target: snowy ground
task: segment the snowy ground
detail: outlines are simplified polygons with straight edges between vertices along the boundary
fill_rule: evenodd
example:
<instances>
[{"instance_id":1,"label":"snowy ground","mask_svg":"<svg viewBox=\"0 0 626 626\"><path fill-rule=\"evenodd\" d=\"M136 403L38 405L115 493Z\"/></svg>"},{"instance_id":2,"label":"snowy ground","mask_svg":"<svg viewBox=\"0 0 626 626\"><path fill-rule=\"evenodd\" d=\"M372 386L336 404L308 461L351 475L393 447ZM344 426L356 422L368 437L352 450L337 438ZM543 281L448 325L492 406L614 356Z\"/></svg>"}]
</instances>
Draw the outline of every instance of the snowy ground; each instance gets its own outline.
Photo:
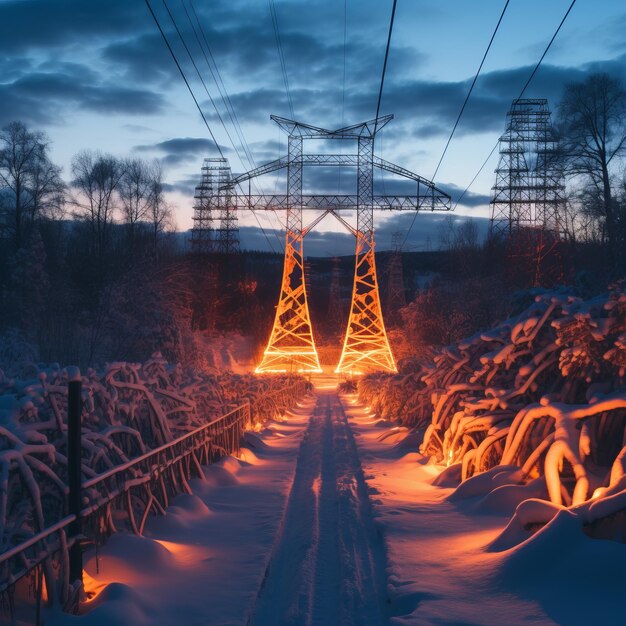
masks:
<instances>
[{"instance_id":1,"label":"snowy ground","mask_svg":"<svg viewBox=\"0 0 626 626\"><path fill-rule=\"evenodd\" d=\"M145 538L119 534L109 540L96 559L92 554L87 563L86 588L96 594L79 617L54 615L48 625L224 625L277 626L281 625L474 624L619 624L626 610L623 588L626 545L589 539L566 520L546 527L520 546L499 553L489 547L508 520L492 499L490 508L480 496L453 502L447 499L452 490L431 485L440 470L418 454L414 435L376 419L351 396L337 397L333 381L321 381L315 394L287 416L286 422L270 422L262 433L249 435L241 459L228 458L205 469L206 480L193 482L194 495L177 497L165 517L150 519Z\"/></svg>"},{"instance_id":2,"label":"snowy ground","mask_svg":"<svg viewBox=\"0 0 626 626\"><path fill-rule=\"evenodd\" d=\"M449 500L454 489L431 485L442 470L416 452L415 435L380 420L358 404L355 397L344 397L343 401L357 442L364 470L386 545L390 607L390 622L395 625L468 624L502 625L535 624L625 624L626 598L623 591L626 580L626 546L620 543L592 539L583 534L580 523L566 515L556 520L513 549L496 551L491 544L502 532L512 514L511 503L519 486L505 486L488 496L478 493L473 497Z\"/></svg>"},{"instance_id":3,"label":"snowy ground","mask_svg":"<svg viewBox=\"0 0 626 626\"><path fill-rule=\"evenodd\" d=\"M315 403L314 398L307 398L300 406L289 413L287 422L269 422L263 432L246 434L247 447L242 450L241 460L229 457L205 469L206 481L192 480L193 495L183 495L176 498L164 517L150 518L144 538L120 533L110 538L98 555L99 571L93 553L86 564L86 589L98 595L85 606L85 614L78 617L60 615L46 621L47 625L83 624L87 626L196 625L245 624L264 575L291 484L300 442Z\"/></svg>"}]
</instances>

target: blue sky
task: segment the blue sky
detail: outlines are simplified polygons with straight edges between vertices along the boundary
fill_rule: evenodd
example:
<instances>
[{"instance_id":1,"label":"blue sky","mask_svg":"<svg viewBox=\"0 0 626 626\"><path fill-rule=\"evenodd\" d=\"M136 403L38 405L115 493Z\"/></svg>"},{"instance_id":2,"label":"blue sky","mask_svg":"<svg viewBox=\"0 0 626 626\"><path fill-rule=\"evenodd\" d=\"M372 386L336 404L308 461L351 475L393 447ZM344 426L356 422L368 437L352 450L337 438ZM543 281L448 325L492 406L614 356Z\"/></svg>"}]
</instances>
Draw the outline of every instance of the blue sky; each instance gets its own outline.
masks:
<instances>
[{"instance_id":1,"label":"blue sky","mask_svg":"<svg viewBox=\"0 0 626 626\"><path fill-rule=\"evenodd\" d=\"M189 228L193 192L204 156L215 156L205 127L159 35L143 0L21 0L0 2L0 126L16 118L47 132L52 141L52 154L68 179L71 156L82 148L96 148L122 156L137 155L162 159L179 228ZM396 115L377 140L377 153L430 179L505 0L444 1L399 0L381 112ZM328 128L373 118L392 0L275 0L296 118ZM286 149L284 137L269 118L271 113L290 117L267 1L263 0L193 0L257 165L277 157ZM468 184L503 129L506 111L526 80L571 0L511 0L469 105L435 181L454 195ZM626 77L626 7L616 0L578 0L526 96L548 98L554 109L564 83L582 79L587 73L599 70ZM238 159L178 43L161 0L151 1L185 68L210 123L235 172L249 168ZM498 155L494 157L457 210L461 215L488 216L488 200ZM190 45L212 95L221 103L185 16L181 0L168 0L168 5ZM417 217L410 243L423 246L426 236L436 237L435 220ZM380 229L388 233L406 227L407 216L380 217ZM313 188L335 187L336 181L323 175L309 181ZM281 189L282 181L269 177L259 182L267 190ZM262 217L268 227L279 227L273 214ZM344 23L346 34L346 79L344 84ZM241 223L253 226L254 219L244 216Z\"/></svg>"}]
</instances>

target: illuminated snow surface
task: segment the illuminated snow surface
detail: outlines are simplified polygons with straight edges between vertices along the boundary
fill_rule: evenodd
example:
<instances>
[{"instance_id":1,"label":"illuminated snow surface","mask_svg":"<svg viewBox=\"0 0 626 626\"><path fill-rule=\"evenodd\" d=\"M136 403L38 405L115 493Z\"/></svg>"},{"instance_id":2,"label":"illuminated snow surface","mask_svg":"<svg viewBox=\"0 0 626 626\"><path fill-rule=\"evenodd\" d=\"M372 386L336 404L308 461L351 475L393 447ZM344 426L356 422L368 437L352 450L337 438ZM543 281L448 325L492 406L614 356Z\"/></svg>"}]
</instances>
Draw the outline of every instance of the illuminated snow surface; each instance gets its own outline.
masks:
<instances>
[{"instance_id":1,"label":"illuminated snow surface","mask_svg":"<svg viewBox=\"0 0 626 626\"><path fill-rule=\"evenodd\" d=\"M520 487L507 487L506 469L467 484L465 492L431 484L442 470L417 453L417 435L382 421L357 404L355 396L338 397L331 388L319 388L315 396L306 400L282 422L269 422L261 433L248 434L240 459L229 457L205 469L206 481L193 481L193 495L178 496L165 517L149 519L145 538L118 533L99 551L99 574L94 553L87 559L86 589L97 592L81 616L49 615L46 625L232 625L276 626L284 624L338 625L413 624L622 624L625 611L626 545L585 537L579 523L566 509L532 537L523 527L505 527L518 501L532 495L519 492ZM487 496L497 483L505 486Z\"/></svg>"}]
</instances>

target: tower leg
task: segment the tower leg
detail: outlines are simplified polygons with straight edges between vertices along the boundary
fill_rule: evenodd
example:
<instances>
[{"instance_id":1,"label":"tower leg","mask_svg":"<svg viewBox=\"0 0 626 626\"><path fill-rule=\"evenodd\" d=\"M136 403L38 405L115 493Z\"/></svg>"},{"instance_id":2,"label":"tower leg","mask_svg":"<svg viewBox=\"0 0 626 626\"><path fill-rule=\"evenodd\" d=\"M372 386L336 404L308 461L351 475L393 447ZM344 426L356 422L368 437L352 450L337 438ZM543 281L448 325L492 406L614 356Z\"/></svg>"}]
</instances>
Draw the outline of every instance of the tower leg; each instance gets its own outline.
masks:
<instances>
[{"instance_id":1,"label":"tower leg","mask_svg":"<svg viewBox=\"0 0 626 626\"><path fill-rule=\"evenodd\" d=\"M262 360L256 369L256 373L269 372L321 372L313 337L306 293L304 269L302 222L302 137L290 136L288 142L289 157L288 176L288 185L289 207L287 211L286 240L282 285L273 328Z\"/></svg>"},{"instance_id":2,"label":"tower leg","mask_svg":"<svg viewBox=\"0 0 626 626\"><path fill-rule=\"evenodd\" d=\"M358 139L358 173L357 177L358 193L357 225L355 274L350 314L341 357L336 369L336 373L365 373L371 371L397 371L386 333L382 312L376 273L374 248L373 211L372 197L373 193L373 170L372 165L373 139L366 137Z\"/></svg>"},{"instance_id":3,"label":"tower leg","mask_svg":"<svg viewBox=\"0 0 626 626\"><path fill-rule=\"evenodd\" d=\"M312 333L304 277L304 271L302 251L302 233L288 230L287 234L282 285L273 328L262 361L256 369L256 373L271 372L317 372L321 371Z\"/></svg>"},{"instance_id":4,"label":"tower leg","mask_svg":"<svg viewBox=\"0 0 626 626\"><path fill-rule=\"evenodd\" d=\"M375 371L397 371L385 329L380 300L376 273L373 234L357 233L356 263L353 292L350 314L342 354L335 372L360 374Z\"/></svg>"}]
</instances>

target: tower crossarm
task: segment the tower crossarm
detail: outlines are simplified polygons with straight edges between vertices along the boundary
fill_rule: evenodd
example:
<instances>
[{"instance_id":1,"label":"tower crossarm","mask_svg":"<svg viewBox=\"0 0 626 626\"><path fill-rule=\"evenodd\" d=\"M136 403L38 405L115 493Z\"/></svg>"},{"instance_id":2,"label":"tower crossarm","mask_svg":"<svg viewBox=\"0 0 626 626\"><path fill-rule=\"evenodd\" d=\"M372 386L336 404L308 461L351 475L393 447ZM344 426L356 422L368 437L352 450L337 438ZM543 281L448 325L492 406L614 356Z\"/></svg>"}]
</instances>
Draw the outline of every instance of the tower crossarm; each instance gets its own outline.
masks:
<instances>
[{"instance_id":1,"label":"tower crossarm","mask_svg":"<svg viewBox=\"0 0 626 626\"><path fill-rule=\"evenodd\" d=\"M251 179L276 171L283 168L287 167L289 160L288 156L287 155L265 164L235 177L230 181L229 186L233 187Z\"/></svg>"},{"instance_id":2,"label":"tower crossarm","mask_svg":"<svg viewBox=\"0 0 626 626\"><path fill-rule=\"evenodd\" d=\"M413 211L418 210L447 211L451 209L449 196L433 194L429 188L424 195L414 195L410 196L398 195L377 195L372 197L372 207L377 210L402 210ZM302 208L309 210L356 210L359 206L358 195L310 195L302 194ZM247 210L279 210L289 208L289 199L287 195L252 195L233 194L231 201L238 209Z\"/></svg>"},{"instance_id":3,"label":"tower crossarm","mask_svg":"<svg viewBox=\"0 0 626 626\"><path fill-rule=\"evenodd\" d=\"M373 165L378 168L408 179L414 180L427 187L431 187L436 188L433 182L419 175L414 173L407 169L385 160L375 155L373 156ZM436 190L441 194L446 195L442 190Z\"/></svg>"},{"instance_id":4,"label":"tower crossarm","mask_svg":"<svg viewBox=\"0 0 626 626\"><path fill-rule=\"evenodd\" d=\"M375 155L373 157L373 165L378 168L389 172L401 177L413 180L417 182L417 197L432 200L431 210L451 210L451 197L446 193L435 186L434 182L416 174L407 169L385 160ZM422 208L425 202L422 202L418 208Z\"/></svg>"},{"instance_id":5,"label":"tower crossarm","mask_svg":"<svg viewBox=\"0 0 626 626\"><path fill-rule=\"evenodd\" d=\"M390 114L360 123L334 130L325 129L271 114L270 118L278 124L281 129L285 131L288 135L297 136L304 138L322 137L332 137L334 139L348 138L357 139L360 137L368 137L373 138L375 134L383 128L387 123L393 119L393 115Z\"/></svg>"}]
</instances>

